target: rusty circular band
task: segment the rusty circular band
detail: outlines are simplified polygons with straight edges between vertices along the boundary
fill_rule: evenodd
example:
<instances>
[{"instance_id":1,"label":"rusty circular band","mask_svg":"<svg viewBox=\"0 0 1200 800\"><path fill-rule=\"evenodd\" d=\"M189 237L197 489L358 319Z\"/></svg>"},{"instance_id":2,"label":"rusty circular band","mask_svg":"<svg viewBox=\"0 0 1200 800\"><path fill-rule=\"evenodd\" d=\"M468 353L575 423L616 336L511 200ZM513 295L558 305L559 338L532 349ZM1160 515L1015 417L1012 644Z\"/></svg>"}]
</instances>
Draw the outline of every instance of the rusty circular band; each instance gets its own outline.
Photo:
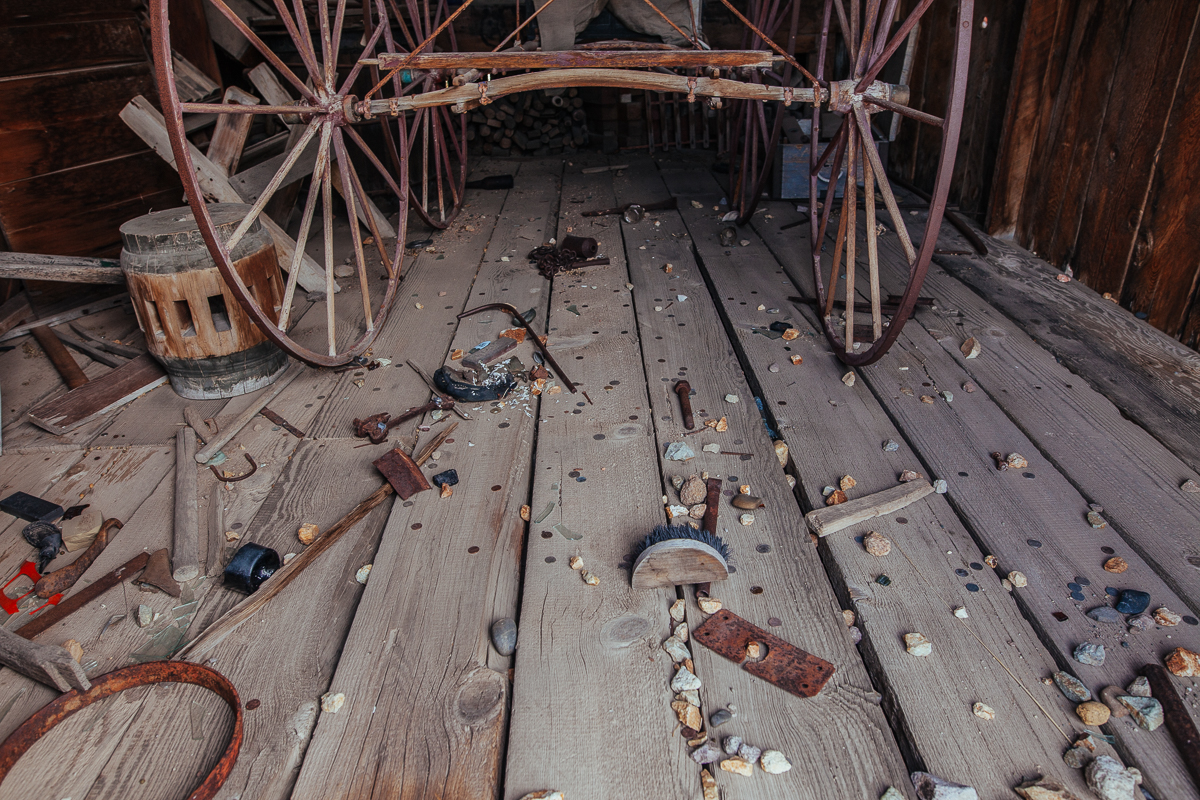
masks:
<instances>
[{"instance_id":1,"label":"rusty circular band","mask_svg":"<svg viewBox=\"0 0 1200 800\"><path fill-rule=\"evenodd\" d=\"M0 784L23 754L56 725L76 712L91 704L127 689L161 683L186 683L209 689L226 701L235 713L234 729L229 744L220 759L202 783L188 795L189 800L210 800L227 779L237 759L243 737L243 711L237 691L229 680L211 668L182 661L155 661L115 670L92 681L92 688L85 692L74 690L65 693L35 713L15 730L0 746Z\"/></svg>"}]
</instances>

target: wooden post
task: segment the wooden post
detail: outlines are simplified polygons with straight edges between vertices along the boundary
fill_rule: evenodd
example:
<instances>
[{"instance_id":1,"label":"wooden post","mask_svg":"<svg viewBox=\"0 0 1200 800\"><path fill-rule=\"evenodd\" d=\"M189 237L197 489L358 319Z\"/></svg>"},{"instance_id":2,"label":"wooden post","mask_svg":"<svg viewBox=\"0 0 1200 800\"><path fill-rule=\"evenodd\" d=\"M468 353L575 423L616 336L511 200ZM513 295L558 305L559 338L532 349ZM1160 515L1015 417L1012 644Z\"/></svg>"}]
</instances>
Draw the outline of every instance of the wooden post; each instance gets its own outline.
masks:
<instances>
[{"instance_id":1,"label":"wooden post","mask_svg":"<svg viewBox=\"0 0 1200 800\"><path fill-rule=\"evenodd\" d=\"M172 552L173 578L180 583L196 578L199 574L198 545L199 532L196 465L196 434L192 428L185 426L177 433L177 452L175 482L175 502L173 547Z\"/></svg>"}]
</instances>

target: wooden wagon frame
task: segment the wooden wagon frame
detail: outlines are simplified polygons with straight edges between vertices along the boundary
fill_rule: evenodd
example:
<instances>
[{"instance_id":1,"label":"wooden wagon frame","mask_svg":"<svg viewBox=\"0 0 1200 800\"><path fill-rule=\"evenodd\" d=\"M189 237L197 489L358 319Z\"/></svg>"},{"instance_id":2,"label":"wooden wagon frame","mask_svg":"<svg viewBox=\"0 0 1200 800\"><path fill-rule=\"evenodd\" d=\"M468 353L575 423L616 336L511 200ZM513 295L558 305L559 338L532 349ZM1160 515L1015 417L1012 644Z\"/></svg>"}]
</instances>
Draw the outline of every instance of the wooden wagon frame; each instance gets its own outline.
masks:
<instances>
[{"instance_id":1,"label":"wooden wagon frame","mask_svg":"<svg viewBox=\"0 0 1200 800\"><path fill-rule=\"evenodd\" d=\"M741 225L753 214L771 169L783 118L777 106L811 105L808 222L818 307L823 311L825 332L839 357L851 366L873 363L888 350L913 310L935 246L948 194L965 96L974 0L943 0L957 4L955 54L948 77L947 110L940 117L909 107L908 87L879 80L883 70L912 36L934 0L917 0L901 20L899 0L823 0L815 70L808 70L795 58L801 0L749 0L745 15L728 0L719 0L744 26L743 49L715 51L683 30L650 0L644 2L692 44L688 47L611 41L564 51L526 51L518 37L554 0L547 0L490 52L457 52L454 22L475 0L466 0L452 12L445 0L363 0L364 48L351 65L338 63L347 0L319 4L311 20L302 0L272 0L301 64L294 69L221 0L210 2L245 37L298 100L264 105L183 102L172 71L169 0L151 0L153 49L165 119L188 201L231 296L272 341L296 358L317 366L341 366L362 357L384 324L401 280L408 210L413 209L433 228L451 226L464 200L467 171L466 112L516 92L597 86L680 93L725 109L730 157L729 203ZM278 170L232 235L222 239L207 213L205 192L193 164L185 114L274 115L293 127L294 142ZM241 280L228 253L253 226L302 154L313 142L318 150L287 279L272 284L271 297L256 297ZM875 143L871 116L886 111L940 130L942 144L922 240L912 242ZM288 325L306 247L313 235L323 240L325 327L322 353L292 337ZM364 319L356 332L338 328L335 307L333 197L336 182L349 220L364 219L369 236L356 224L349 225ZM881 199L908 261L909 280L900 301L885 305L880 296L877 240L882 228L875 208ZM361 213L372 204L350 154L348 141L379 176L399 208L397 234L390 247L373 215ZM357 129L369 124L383 127L383 157L369 146ZM869 306L870 327L855 325L858 298ZM833 113L839 121L830 137L822 137L823 115ZM322 230L311 230L317 204L322 206ZM382 279L371 274L378 265L387 269Z\"/></svg>"}]
</instances>

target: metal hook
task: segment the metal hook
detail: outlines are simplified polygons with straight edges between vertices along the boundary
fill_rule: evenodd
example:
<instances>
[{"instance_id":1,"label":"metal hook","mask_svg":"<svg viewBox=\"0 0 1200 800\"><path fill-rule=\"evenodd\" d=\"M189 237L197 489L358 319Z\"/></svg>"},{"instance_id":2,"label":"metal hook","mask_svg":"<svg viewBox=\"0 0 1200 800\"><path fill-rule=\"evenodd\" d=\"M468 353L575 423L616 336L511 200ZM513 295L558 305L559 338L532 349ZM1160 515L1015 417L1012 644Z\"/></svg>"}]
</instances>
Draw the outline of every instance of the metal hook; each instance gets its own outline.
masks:
<instances>
[{"instance_id":1,"label":"metal hook","mask_svg":"<svg viewBox=\"0 0 1200 800\"><path fill-rule=\"evenodd\" d=\"M258 466L255 459L249 453L243 453L244 457L249 463L251 467L250 471L240 476L228 477L222 475L217 469L216 465L210 465L209 467L213 474L219 481L232 483L244 480L256 473Z\"/></svg>"}]
</instances>

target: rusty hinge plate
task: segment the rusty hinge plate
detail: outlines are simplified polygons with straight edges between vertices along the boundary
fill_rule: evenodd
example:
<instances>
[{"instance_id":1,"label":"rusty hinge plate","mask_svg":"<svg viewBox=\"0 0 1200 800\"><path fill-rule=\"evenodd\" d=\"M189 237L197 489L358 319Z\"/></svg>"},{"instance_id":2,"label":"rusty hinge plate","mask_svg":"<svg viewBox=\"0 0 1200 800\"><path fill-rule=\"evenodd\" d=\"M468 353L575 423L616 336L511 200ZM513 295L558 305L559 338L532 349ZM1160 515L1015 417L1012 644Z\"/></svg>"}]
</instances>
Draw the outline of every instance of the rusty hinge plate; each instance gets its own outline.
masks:
<instances>
[{"instance_id":1,"label":"rusty hinge plate","mask_svg":"<svg viewBox=\"0 0 1200 800\"><path fill-rule=\"evenodd\" d=\"M694 639L720 655L743 666L746 671L800 697L811 697L817 695L836 670L832 664L809 653L750 623L727 610L723 609L713 615L691 634ZM753 641L766 648L765 656L756 661L747 661L746 648Z\"/></svg>"}]
</instances>

